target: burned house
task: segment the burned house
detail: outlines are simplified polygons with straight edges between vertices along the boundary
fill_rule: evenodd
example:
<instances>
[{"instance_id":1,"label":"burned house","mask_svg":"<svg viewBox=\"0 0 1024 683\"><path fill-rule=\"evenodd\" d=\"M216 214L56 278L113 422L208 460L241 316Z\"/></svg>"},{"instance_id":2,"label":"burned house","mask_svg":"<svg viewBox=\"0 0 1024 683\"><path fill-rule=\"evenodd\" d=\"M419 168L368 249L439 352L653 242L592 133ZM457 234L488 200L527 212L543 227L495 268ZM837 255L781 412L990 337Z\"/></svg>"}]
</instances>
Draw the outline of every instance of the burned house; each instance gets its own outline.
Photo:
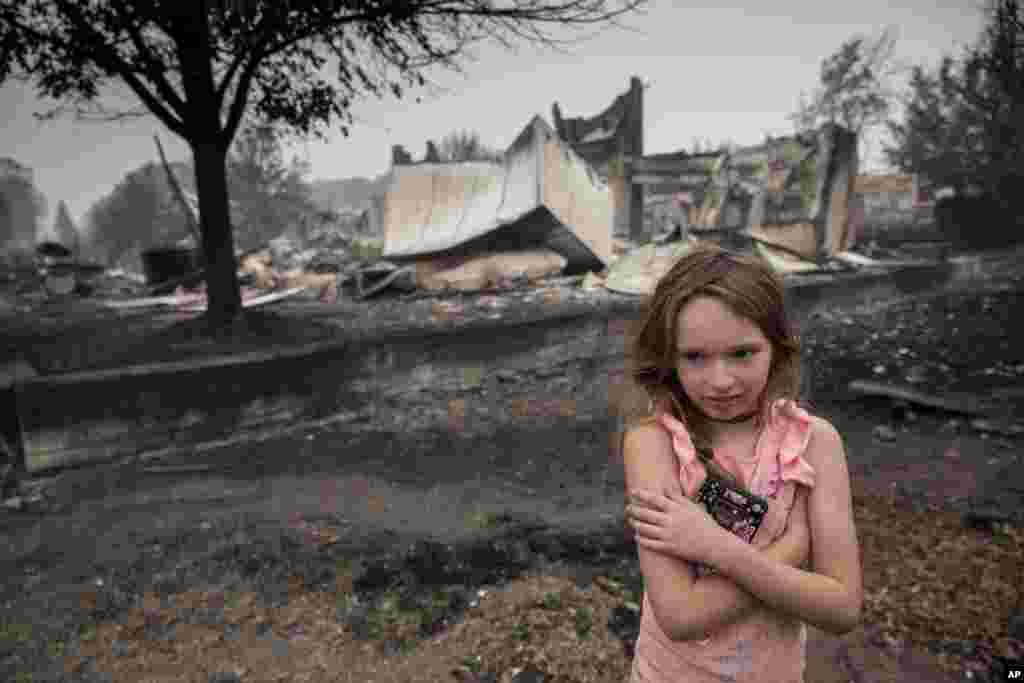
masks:
<instances>
[{"instance_id":1,"label":"burned house","mask_svg":"<svg viewBox=\"0 0 1024 683\"><path fill-rule=\"evenodd\" d=\"M855 236L850 224L850 192L857 165L855 135L837 126L827 125L812 134L775 139L757 146L690 156L684 152L645 156L633 163L633 184L658 196L675 196L687 232L697 238L711 240L733 249L757 251L784 269L795 268L798 261L807 262L807 268L849 248Z\"/></svg>"},{"instance_id":2,"label":"burned house","mask_svg":"<svg viewBox=\"0 0 1024 683\"><path fill-rule=\"evenodd\" d=\"M754 249L786 266L795 259L814 263L847 249L855 238L849 222L849 201L857 166L855 134L832 124L806 135L774 139L760 145L706 154L688 154L684 151L645 155L643 148L643 83L633 76L628 92L618 96L606 110L592 117L564 118L557 102L552 109L557 134L607 179L613 197L614 235L640 244L667 227L684 228L692 235L741 250Z\"/></svg>"},{"instance_id":3,"label":"burned house","mask_svg":"<svg viewBox=\"0 0 1024 683\"><path fill-rule=\"evenodd\" d=\"M385 259L404 266L414 266L415 286L431 289L483 289L514 277L537 278L553 274L573 275L604 270L612 257L612 200L607 184L539 115L528 124L506 151L502 162L394 163L382 213Z\"/></svg>"}]
</instances>

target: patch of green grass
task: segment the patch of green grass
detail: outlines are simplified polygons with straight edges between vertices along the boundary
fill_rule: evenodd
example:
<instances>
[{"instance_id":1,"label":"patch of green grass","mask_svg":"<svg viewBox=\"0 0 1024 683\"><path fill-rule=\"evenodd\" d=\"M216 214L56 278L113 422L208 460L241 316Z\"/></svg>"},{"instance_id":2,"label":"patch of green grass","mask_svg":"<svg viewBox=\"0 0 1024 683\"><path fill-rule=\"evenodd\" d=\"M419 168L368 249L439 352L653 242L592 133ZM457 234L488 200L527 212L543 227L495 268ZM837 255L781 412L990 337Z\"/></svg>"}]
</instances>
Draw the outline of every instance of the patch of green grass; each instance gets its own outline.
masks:
<instances>
[{"instance_id":1,"label":"patch of green grass","mask_svg":"<svg viewBox=\"0 0 1024 683\"><path fill-rule=\"evenodd\" d=\"M367 617L368 636L372 639L378 639L383 637L386 627L397 624L414 624L421 618L418 612L408 612L398 609L399 596L393 592L386 592L381 597L375 609L371 609Z\"/></svg>"},{"instance_id":2,"label":"patch of green grass","mask_svg":"<svg viewBox=\"0 0 1024 683\"><path fill-rule=\"evenodd\" d=\"M482 666L482 661L480 655L471 655L465 657L461 660L461 664L469 669L472 673L480 673Z\"/></svg>"},{"instance_id":3,"label":"patch of green grass","mask_svg":"<svg viewBox=\"0 0 1024 683\"><path fill-rule=\"evenodd\" d=\"M585 638L589 637L593 623L593 616L589 607L584 607L577 610L575 614L575 628L577 635L581 638Z\"/></svg>"},{"instance_id":4,"label":"patch of green grass","mask_svg":"<svg viewBox=\"0 0 1024 683\"><path fill-rule=\"evenodd\" d=\"M355 604L356 596L351 593L338 594L336 601L336 605L341 608L345 609L349 609Z\"/></svg>"},{"instance_id":5,"label":"patch of green grass","mask_svg":"<svg viewBox=\"0 0 1024 683\"><path fill-rule=\"evenodd\" d=\"M387 592L381 597L378 608L382 612L390 614L398 610L399 596L393 592Z\"/></svg>"},{"instance_id":6,"label":"patch of green grass","mask_svg":"<svg viewBox=\"0 0 1024 683\"><path fill-rule=\"evenodd\" d=\"M519 622L512 628L512 636L518 640L526 641L529 636L529 626L524 622Z\"/></svg>"},{"instance_id":7,"label":"patch of green grass","mask_svg":"<svg viewBox=\"0 0 1024 683\"><path fill-rule=\"evenodd\" d=\"M31 626L24 624L4 624L0 626L0 639L7 640L27 641L31 636Z\"/></svg>"},{"instance_id":8,"label":"patch of green grass","mask_svg":"<svg viewBox=\"0 0 1024 683\"><path fill-rule=\"evenodd\" d=\"M51 657L58 658L63 656L65 648L65 642L58 640L56 641L50 641L48 644L48 652Z\"/></svg>"},{"instance_id":9,"label":"patch of green grass","mask_svg":"<svg viewBox=\"0 0 1024 683\"><path fill-rule=\"evenodd\" d=\"M420 610L413 610L411 611L399 611L394 616L394 623L405 625L414 625L418 626L428 617Z\"/></svg>"},{"instance_id":10,"label":"patch of green grass","mask_svg":"<svg viewBox=\"0 0 1024 683\"><path fill-rule=\"evenodd\" d=\"M442 591L436 590L432 596L432 607L439 609L443 609L450 606L450 597Z\"/></svg>"},{"instance_id":11,"label":"patch of green grass","mask_svg":"<svg viewBox=\"0 0 1024 683\"><path fill-rule=\"evenodd\" d=\"M551 609L553 610L561 608L562 604L561 596L557 593L549 592L545 594L543 601L543 606L547 609Z\"/></svg>"},{"instance_id":12,"label":"patch of green grass","mask_svg":"<svg viewBox=\"0 0 1024 683\"><path fill-rule=\"evenodd\" d=\"M80 629L79 636L82 641L88 642L94 640L96 636L96 626L92 624L85 624Z\"/></svg>"},{"instance_id":13,"label":"patch of green grass","mask_svg":"<svg viewBox=\"0 0 1024 683\"><path fill-rule=\"evenodd\" d=\"M368 639L375 640L380 639L383 635L383 631L385 625L376 613L371 613L367 619L367 628L366 632Z\"/></svg>"},{"instance_id":14,"label":"patch of green grass","mask_svg":"<svg viewBox=\"0 0 1024 683\"><path fill-rule=\"evenodd\" d=\"M33 675L29 673L17 673L15 679L15 683L33 683Z\"/></svg>"}]
</instances>

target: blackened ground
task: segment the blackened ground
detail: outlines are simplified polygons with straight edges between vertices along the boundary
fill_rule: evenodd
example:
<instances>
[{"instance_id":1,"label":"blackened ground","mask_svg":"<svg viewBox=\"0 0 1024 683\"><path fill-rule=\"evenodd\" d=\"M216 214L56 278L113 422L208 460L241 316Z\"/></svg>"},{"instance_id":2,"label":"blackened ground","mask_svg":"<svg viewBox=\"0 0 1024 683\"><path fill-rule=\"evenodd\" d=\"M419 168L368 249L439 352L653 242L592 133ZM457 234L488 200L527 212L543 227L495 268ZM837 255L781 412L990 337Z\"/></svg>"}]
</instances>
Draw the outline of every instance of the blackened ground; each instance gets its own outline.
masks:
<instances>
[{"instance_id":1,"label":"blackened ground","mask_svg":"<svg viewBox=\"0 0 1024 683\"><path fill-rule=\"evenodd\" d=\"M83 623L115 619L148 592L167 595L184 589L254 591L272 605L286 599L289 576L302 576L309 586L331 586L340 560L354 560L361 568L356 585L366 604L388 590L396 590L409 605L438 588L450 596L448 607L439 607L424 629L427 633L459 618L476 588L503 583L521 573L568 573L584 584L599 572L618 579L637 596L641 585L634 548L619 520L576 534L513 515L491 532L449 546L384 529L358 528L336 545L317 548L272 524L261 528L257 519L214 520L202 533L184 521L147 545L142 537L126 536L125 544L139 543L142 551L121 562L101 553L84 560L41 539L40 551L13 566L3 597L7 619L39 625L31 640L21 645L0 640L0 678L22 671L56 671L45 647L50 637L67 640ZM983 435L948 414L923 410L895 412L890 401L854 397L845 388L853 379L908 381L923 392L971 391L990 396L1002 391L1008 408L1019 412L1021 397L1015 393L1024 364L1019 346L1014 344L1014 322L1024 317L1021 275L1012 273L986 282L983 278L968 290L899 301L889 305L831 311L806 323L802 332L816 411L832 420L843 435L856 490L879 493L898 483L907 496L919 495L955 509L982 498L1019 517L1023 498L1013 487L1021 482L1020 436ZM540 498L575 480L581 488L594 488L599 475L591 462L566 462L540 441L518 443L518 455L479 446L491 469L485 490L500 490L503 481L534 489ZM628 653L638 626L627 609L612 616ZM85 610L77 604L84 585L101 577L97 606ZM276 450L305 448L303 435L261 446ZM338 620L357 625L366 616L357 610L339 612ZM361 448L389 450L391 437L380 435L376 447L370 438ZM585 430L572 438L592 438L595 449L606 447L604 439ZM8 532L39 533L37 526L10 523ZM533 448L538 455L530 467L523 467L522 448ZM199 520L219 504L212 501L190 513ZM878 427L891 429L891 440L875 436ZM46 601L21 599L36 590ZM91 680L87 674L70 675L64 680ZM247 456L256 456L261 447L248 447Z\"/></svg>"}]
</instances>

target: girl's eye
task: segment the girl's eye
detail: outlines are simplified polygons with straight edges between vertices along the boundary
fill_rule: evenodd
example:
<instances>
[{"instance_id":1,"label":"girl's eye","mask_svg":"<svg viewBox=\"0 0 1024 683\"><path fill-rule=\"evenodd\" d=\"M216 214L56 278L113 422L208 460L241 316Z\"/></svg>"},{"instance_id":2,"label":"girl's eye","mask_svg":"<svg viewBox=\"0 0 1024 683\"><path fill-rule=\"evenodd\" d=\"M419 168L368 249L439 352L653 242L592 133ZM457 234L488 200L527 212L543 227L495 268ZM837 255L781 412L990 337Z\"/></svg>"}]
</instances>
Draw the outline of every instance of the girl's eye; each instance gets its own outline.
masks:
<instances>
[{"instance_id":1,"label":"girl's eye","mask_svg":"<svg viewBox=\"0 0 1024 683\"><path fill-rule=\"evenodd\" d=\"M736 351L732 354L734 358L741 360L747 360L751 358L756 351L748 349L746 350L740 350ZM701 359L701 354L698 352L691 352L683 354L683 358L687 361L692 363L697 362Z\"/></svg>"}]
</instances>

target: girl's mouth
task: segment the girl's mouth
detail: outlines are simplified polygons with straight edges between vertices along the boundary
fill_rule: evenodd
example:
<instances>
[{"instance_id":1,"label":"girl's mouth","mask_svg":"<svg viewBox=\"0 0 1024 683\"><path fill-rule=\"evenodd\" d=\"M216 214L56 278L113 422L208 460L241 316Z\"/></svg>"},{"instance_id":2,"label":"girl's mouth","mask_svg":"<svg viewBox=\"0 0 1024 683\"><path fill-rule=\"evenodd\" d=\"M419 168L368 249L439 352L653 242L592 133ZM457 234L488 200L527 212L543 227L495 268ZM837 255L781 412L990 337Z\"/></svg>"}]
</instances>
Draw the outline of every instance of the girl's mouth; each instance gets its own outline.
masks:
<instances>
[{"instance_id":1,"label":"girl's mouth","mask_svg":"<svg viewBox=\"0 0 1024 683\"><path fill-rule=\"evenodd\" d=\"M727 408L736 404L742 398L741 394L740 396L729 397L725 399L709 398L708 401L713 405L719 408Z\"/></svg>"}]
</instances>

